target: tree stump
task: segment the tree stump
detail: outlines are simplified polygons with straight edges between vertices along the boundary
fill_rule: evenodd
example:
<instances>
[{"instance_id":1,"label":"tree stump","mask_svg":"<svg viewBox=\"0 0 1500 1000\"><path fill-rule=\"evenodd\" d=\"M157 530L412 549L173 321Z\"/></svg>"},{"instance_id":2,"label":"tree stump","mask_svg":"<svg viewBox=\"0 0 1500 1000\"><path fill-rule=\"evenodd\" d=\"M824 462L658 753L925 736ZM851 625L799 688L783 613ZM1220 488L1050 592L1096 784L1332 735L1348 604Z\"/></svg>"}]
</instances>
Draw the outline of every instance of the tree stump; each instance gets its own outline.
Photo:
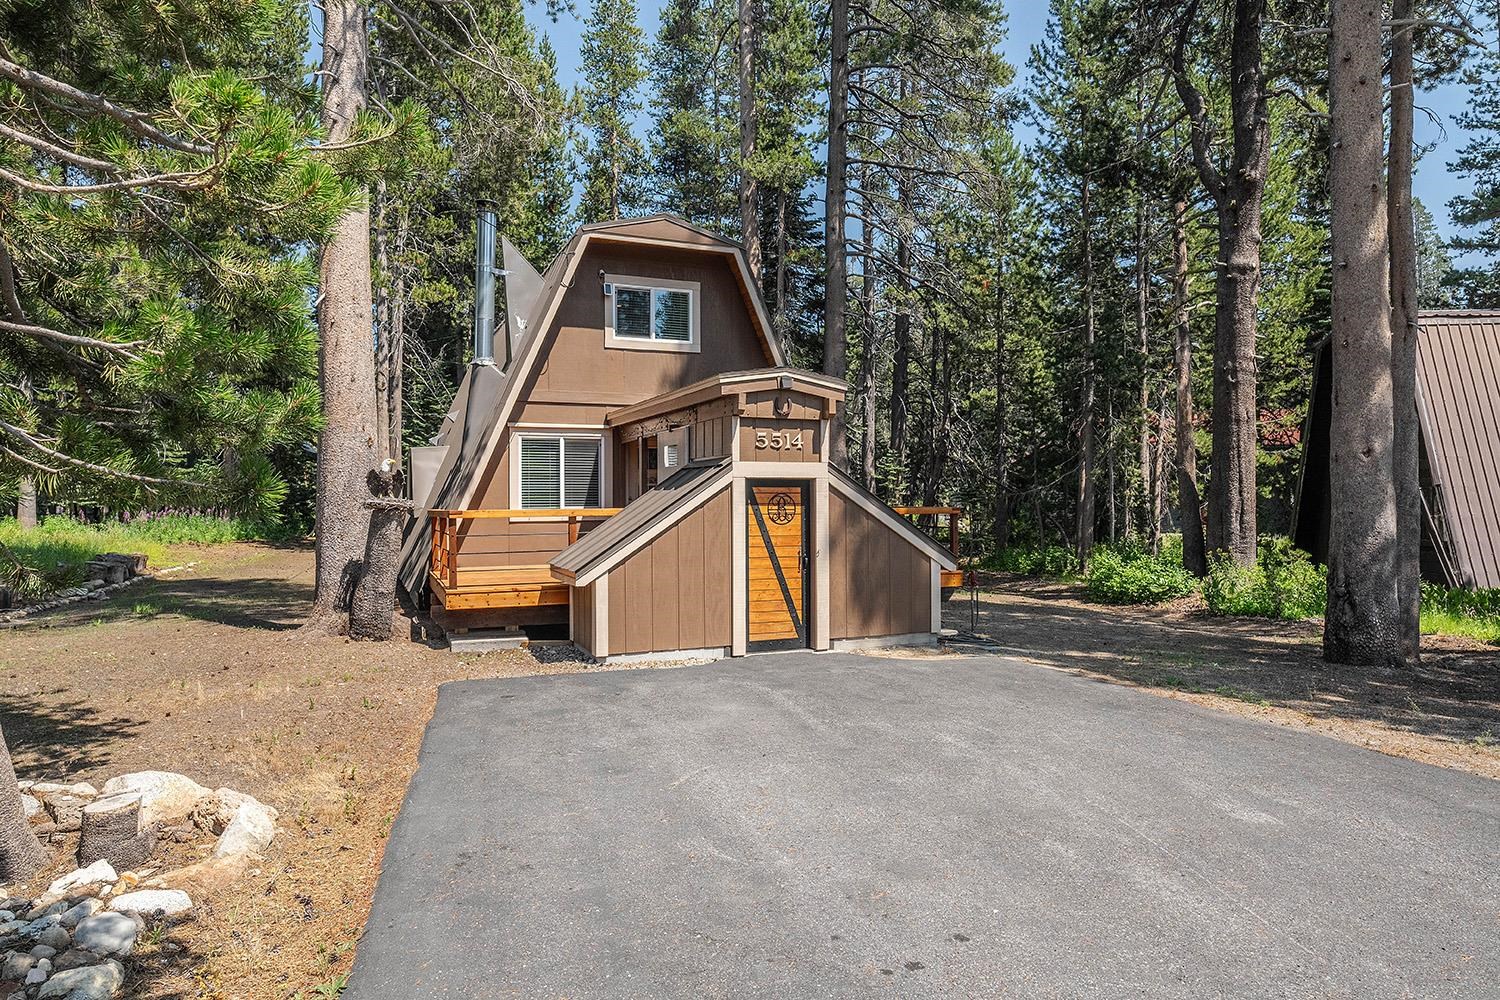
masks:
<instances>
[{"instance_id":1,"label":"tree stump","mask_svg":"<svg viewBox=\"0 0 1500 1000\"><path fill-rule=\"evenodd\" d=\"M124 871L138 866L149 858L155 843L154 829L142 827L140 812L141 798L139 792L126 792L98 798L83 808L78 855L80 868L105 858L117 871Z\"/></svg>"},{"instance_id":2,"label":"tree stump","mask_svg":"<svg viewBox=\"0 0 1500 1000\"><path fill-rule=\"evenodd\" d=\"M367 479L372 496L364 505L371 511L363 569L350 606L348 632L350 638L386 640L391 637L395 602L395 592L403 528L412 508L410 501L400 498L405 479L399 468L393 469L388 459L381 470L371 470Z\"/></svg>"}]
</instances>

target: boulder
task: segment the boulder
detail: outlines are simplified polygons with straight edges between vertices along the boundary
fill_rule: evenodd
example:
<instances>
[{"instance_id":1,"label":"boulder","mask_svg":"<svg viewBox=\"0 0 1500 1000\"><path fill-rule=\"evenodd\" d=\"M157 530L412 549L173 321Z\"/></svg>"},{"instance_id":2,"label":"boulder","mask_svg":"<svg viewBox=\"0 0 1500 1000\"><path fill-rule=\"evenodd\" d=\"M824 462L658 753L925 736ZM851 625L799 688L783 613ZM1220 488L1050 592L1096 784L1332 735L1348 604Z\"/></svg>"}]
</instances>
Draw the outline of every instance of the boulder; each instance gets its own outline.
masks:
<instances>
[{"instance_id":1,"label":"boulder","mask_svg":"<svg viewBox=\"0 0 1500 1000\"><path fill-rule=\"evenodd\" d=\"M141 796L141 823L146 826L166 824L186 818L198 800L209 793L208 789L183 775L161 771L132 772L113 778L106 782L102 791L105 796L125 792L138 792Z\"/></svg>"},{"instance_id":2,"label":"boulder","mask_svg":"<svg viewBox=\"0 0 1500 1000\"><path fill-rule=\"evenodd\" d=\"M21 801L23 817L27 820L31 820L42 815L44 811L41 801L37 798L29 793L23 792L20 797Z\"/></svg>"},{"instance_id":3,"label":"boulder","mask_svg":"<svg viewBox=\"0 0 1500 1000\"><path fill-rule=\"evenodd\" d=\"M186 912L192 908L193 904L187 893L176 889L146 889L123 894L113 899L108 906L111 911L148 915L157 914L170 916Z\"/></svg>"},{"instance_id":4,"label":"boulder","mask_svg":"<svg viewBox=\"0 0 1500 1000\"><path fill-rule=\"evenodd\" d=\"M252 804L266 811L273 823L279 814L275 809L264 805L250 795L222 786L200 799L195 805L191 815L192 822L201 829L220 837L230 824L239 808L246 803Z\"/></svg>"},{"instance_id":5,"label":"boulder","mask_svg":"<svg viewBox=\"0 0 1500 1000\"><path fill-rule=\"evenodd\" d=\"M82 886L99 883L113 883L118 877L116 871L107 860L101 859L83 868L80 868L52 882L48 890L48 895L57 895Z\"/></svg>"},{"instance_id":6,"label":"boulder","mask_svg":"<svg viewBox=\"0 0 1500 1000\"><path fill-rule=\"evenodd\" d=\"M49 926L38 935L36 940L39 945L43 945L58 951L66 950L71 945L71 937L68 930L59 923Z\"/></svg>"},{"instance_id":7,"label":"boulder","mask_svg":"<svg viewBox=\"0 0 1500 1000\"><path fill-rule=\"evenodd\" d=\"M233 818L220 837L213 855L219 858L246 855L259 855L269 847L275 835L274 811L251 799L241 804L235 811Z\"/></svg>"},{"instance_id":8,"label":"boulder","mask_svg":"<svg viewBox=\"0 0 1500 1000\"><path fill-rule=\"evenodd\" d=\"M36 963L36 959L25 953L19 952L11 952L6 955L3 963L0 967L0 979L12 981L20 981L24 979Z\"/></svg>"},{"instance_id":9,"label":"boulder","mask_svg":"<svg viewBox=\"0 0 1500 1000\"><path fill-rule=\"evenodd\" d=\"M54 948L46 945L38 944L31 949L28 953L32 959L41 959L43 958L52 959L58 951Z\"/></svg>"},{"instance_id":10,"label":"boulder","mask_svg":"<svg viewBox=\"0 0 1500 1000\"><path fill-rule=\"evenodd\" d=\"M80 798L91 799L97 797L99 793L95 786L87 782L65 783L41 781L30 782L30 793L44 799L53 795L66 795Z\"/></svg>"},{"instance_id":11,"label":"boulder","mask_svg":"<svg viewBox=\"0 0 1500 1000\"><path fill-rule=\"evenodd\" d=\"M39 999L64 998L68 1000L108 1000L116 994L124 983L124 970L120 963L111 960L97 965L80 967L57 972L45 983L37 995Z\"/></svg>"},{"instance_id":12,"label":"boulder","mask_svg":"<svg viewBox=\"0 0 1500 1000\"><path fill-rule=\"evenodd\" d=\"M77 948L73 948L64 952L53 959L53 967L55 971L63 971L84 966L98 964L101 956L89 951Z\"/></svg>"},{"instance_id":13,"label":"boulder","mask_svg":"<svg viewBox=\"0 0 1500 1000\"><path fill-rule=\"evenodd\" d=\"M103 955L129 955L133 949L139 929L135 919L125 913L103 912L85 919L75 928L73 940L76 947Z\"/></svg>"},{"instance_id":14,"label":"boulder","mask_svg":"<svg viewBox=\"0 0 1500 1000\"><path fill-rule=\"evenodd\" d=\"M83 900L59 915L59 924L64 927L71 928L76 927L77 924L105 908L103 900L91 897Z\"/></svg>"}]
</instances>

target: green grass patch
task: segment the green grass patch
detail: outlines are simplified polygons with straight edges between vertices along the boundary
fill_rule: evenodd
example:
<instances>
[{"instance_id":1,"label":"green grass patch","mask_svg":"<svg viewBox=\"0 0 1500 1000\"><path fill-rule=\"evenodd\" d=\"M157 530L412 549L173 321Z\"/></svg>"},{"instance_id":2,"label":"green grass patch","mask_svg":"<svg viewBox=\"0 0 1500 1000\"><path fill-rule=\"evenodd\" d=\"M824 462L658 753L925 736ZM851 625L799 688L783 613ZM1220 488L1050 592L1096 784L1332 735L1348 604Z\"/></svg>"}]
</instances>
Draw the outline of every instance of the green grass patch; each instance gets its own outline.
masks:
<instances>
[{"instance_id":1,"label":"green grass patch","mask_svg":"<svg viewBox=\"0 0 1500 1000\"><path fill-rule=\"evenodd\" d=\"M81 581L83 564L97 555L110 552L145 553L151 566L159 568L182 558L174 549L189 544L213 544L249 540L279 540L287 537L286 530L249 520L175 514L144 517L130 522L108 521L95 525L60 516L48 517L35 529L23 529L15 518L0 519L0 583L18 590L24 599L38 598Z\"/></svg>"},{"instance_id":2,"label":"green grass patch","mask_svg":"<svg viewBox=\"0 0 1500 1000\"><path fill-rule=\"evenodd\" d=\"M1326 570L1313 564L1307 554L1292 546L1288 538L1276 537L1262 540L1258 549L1256 566L1248 567L1237 566L1227 555L1211 557L1209 574L1204 584L1204 599L1211 613L1219 615L1234 615L1296 620L1323 616L1326 606Z\"/></svg>"}]
</instances>

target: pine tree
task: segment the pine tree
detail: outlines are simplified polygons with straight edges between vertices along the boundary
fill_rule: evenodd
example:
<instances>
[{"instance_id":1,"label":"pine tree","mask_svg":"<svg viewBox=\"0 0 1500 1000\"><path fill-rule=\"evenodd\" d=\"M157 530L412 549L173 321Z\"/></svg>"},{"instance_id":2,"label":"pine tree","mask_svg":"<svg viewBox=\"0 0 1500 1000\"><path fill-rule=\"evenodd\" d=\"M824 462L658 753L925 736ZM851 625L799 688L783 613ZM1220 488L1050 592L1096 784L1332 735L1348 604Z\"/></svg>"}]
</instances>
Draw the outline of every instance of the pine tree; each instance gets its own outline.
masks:
<instances>
[{"instance_id":1,"label":"pine tree","mask_svg":"<svg viewBox=\"0 0 1500 1000\"><path fill-rule=\"evenodd\" d=\"M314 434L319 396L313 378L317 344L305 290L316 282L306 247L321 240L353 197L316 150L320 134L298 56L306 27L298 4L269 2L220 10L198 2L151 10L144 31L132 4L10 6L0 17L0 117L7 123L0 148L0 285L0 484L27 480L49 496L121 509L178 504L275 516L288 491L274 460Z\"/></svg>"},{"instance_id":2,"label":"pine tree","mask_svg":"<svg viewBox=\"0 0 1500 1000\"><path fill-rule=\"evenodd\" d=\"M669 0L662 10L662 23L651 54L652 113L650 203L659 210L674 213L696 224L723 234L738 234L740 223L734 192L739 142L734 107L735 66L729 39L735 6L725 0Z\"/></svg>"},{"instance_id":3,"label":"pine tree","mask_svg":"<svg viewBox=\"0 0 1500 1000\"><path fill-rule=\"evenodd\" d=\"M582 45L582 124L589 134L587 146L582 155L584 170L580 215L585 222L616 218L635 212L643 202L646 165L644 149L632 126L643 106L638 91L646 75L643 66L643 34L637 22L637 10L634 0L596 0L586 25Z\"/></svg>"}]
</instances>

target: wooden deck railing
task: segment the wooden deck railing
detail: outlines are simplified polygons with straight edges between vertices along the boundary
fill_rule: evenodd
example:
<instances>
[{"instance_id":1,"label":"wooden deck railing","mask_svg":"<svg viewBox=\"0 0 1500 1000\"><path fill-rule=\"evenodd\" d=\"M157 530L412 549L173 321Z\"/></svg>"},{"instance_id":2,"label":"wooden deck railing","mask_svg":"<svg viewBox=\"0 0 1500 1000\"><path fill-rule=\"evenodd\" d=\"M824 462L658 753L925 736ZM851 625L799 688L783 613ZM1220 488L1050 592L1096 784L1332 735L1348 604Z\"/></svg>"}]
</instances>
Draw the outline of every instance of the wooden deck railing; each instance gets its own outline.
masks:
<instances>
[{"instance_id":1,"label":"wooden deck railing","mask_svg":"<svg viewBox=\"0 0 1500 1000\"><path fill-rule=\"evenodd\" d=\"M961 508L951 507L904 506L892 508L898 513L908 517L921 517L925 516L946 517L947 525L947 544L955 559L960 558L960 541L959 522L963 512Z\"/></svg>"},{"instance_id":2,"label":"wooden deck railing","mask_svg":"<svg viewBox=\"0 0 1500 1000\"><path fill-rule=\"evenodd\" d=\"M485 509L465 510L435 509L428 512L431 522L431 574L449 588L458 586L458 557L461 521L503 518L509 520L567 519L569 546L578 540L581 523L585 520L608 518L620 512L620 508L560 508L556 509Z\"/></svg>"}]
</instances>

